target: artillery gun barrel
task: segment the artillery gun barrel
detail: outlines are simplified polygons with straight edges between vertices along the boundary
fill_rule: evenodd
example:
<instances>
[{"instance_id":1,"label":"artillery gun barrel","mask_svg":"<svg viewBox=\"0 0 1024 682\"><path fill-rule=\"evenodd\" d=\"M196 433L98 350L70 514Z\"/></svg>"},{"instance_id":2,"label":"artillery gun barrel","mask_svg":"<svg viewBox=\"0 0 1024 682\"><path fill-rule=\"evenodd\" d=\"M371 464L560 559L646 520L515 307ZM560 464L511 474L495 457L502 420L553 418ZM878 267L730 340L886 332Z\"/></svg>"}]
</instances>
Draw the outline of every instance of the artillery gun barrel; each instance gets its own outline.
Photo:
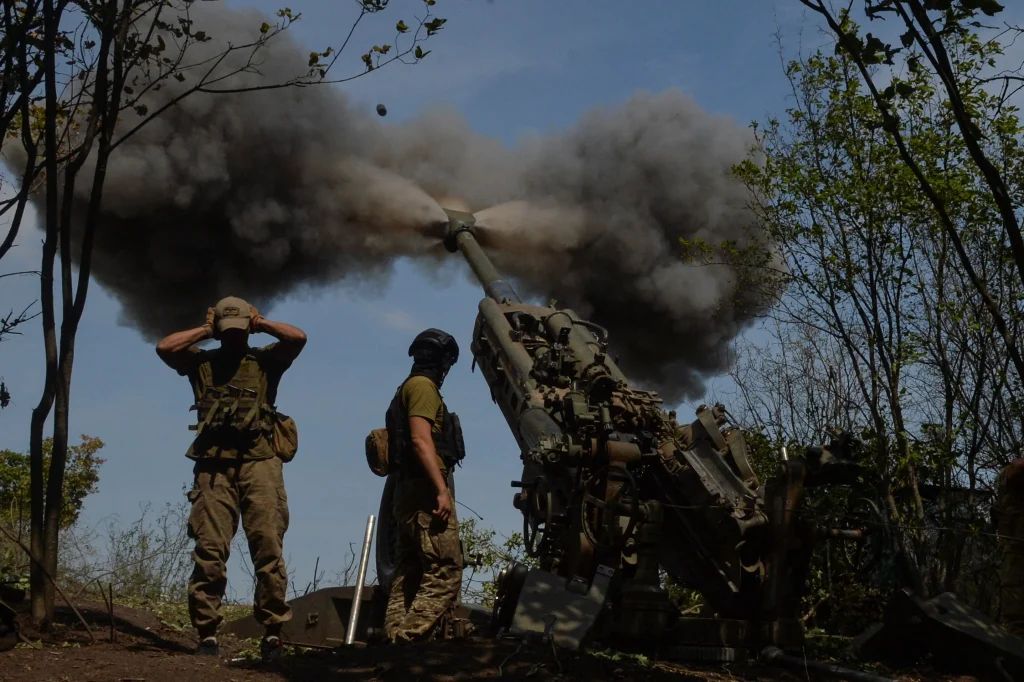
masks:
<instances>
[{"instance_id":1,"label":"artillery gun barrel","mask_svg":"<svg viewBox=\"0 0 1024 682\"><path fill-rule=\"evenodd\" d=\"M474 215L444 208L450 219L445 237L445 245L449 252L461 251L485 291L486 295L499 303L523 303L509 282L504 279L478 244L474 235L475 220Z\"/></svg>"},{"instance_id":2,"label":"artillery gun barrel","mask_svg":"<svg viewBox=\"0 0 1024 682\"><path fill-rule=\"evenodd\" d=\"M484 289L486 296L497 303L521 304L522 300L489 259L476 239L475 217L471 214L444 208L449 218L445 236L445 246L449 252L461 252ZM564 327L569 331L568 344L584 368L598 363L597 353L603 353L602 342L607 342L607 332L598 325L584 321L573 310L561 309L546 317L545 324L556 339ZM629 383L623 372L611 358L603 358L601 362L614 379L625 385ZM495 321L503 315L496 306L487 306L481 301L481 311L496 330L502 327ZM527 372L532 363L527 357L525 368ZM510 350L511 354L516 355L516 350ZM595 330L601 333L600 339Z\"/></svg>"}]
</instances>

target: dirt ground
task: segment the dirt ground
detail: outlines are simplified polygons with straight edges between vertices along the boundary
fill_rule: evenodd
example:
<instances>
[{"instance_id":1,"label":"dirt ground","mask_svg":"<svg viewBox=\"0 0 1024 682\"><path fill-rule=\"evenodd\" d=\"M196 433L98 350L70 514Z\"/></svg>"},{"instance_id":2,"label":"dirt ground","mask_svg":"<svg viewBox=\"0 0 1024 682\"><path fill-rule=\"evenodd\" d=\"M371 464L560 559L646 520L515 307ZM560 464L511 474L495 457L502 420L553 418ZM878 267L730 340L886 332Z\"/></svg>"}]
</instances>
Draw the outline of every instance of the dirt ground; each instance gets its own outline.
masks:
<instances>
[{"instance_id":1,"label":"dirt ground","mask_svg":"<svg viewBox=\"0 0 1024 682\"><path fill-rule=\"evenodd\" d=\"M795 675L770 667L751 665L684 666L596 654L581 654L508 640L472 639L466 641L396 647L374 646L333 651L293 650L276 664L263 665L255 659L253 643L222 638L220 658L193 657L193 638L162 623L152 612L116 607L114 642L110 641L109 619L101 605L80 606L96 641L90 641L81 625L72 624L70 613L62 613L62 623L48 639L26 629L23 634L40 649L26 644L0 655L0 681L39 682L186 682L204 680L231 682L459 682L495 679L572 682L638 681L653 682L687 682L703 680L718 682L794 682L814 678L805 674ZM887 673L901 682L968 682L974 679L918 673Z\"/></svg>"}]
</instances>

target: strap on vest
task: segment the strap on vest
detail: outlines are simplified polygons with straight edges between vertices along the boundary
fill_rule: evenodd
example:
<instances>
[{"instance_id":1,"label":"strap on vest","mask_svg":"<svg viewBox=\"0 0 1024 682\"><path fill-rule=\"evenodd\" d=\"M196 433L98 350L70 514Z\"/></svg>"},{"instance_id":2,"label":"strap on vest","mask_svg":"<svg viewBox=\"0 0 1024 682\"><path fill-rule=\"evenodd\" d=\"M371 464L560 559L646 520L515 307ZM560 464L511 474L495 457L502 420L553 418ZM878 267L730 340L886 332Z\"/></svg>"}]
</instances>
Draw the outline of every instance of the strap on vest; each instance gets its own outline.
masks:
<instances>
[{"instance_id":1,"label":"strap on vest","mask_svg":"<svg viewBox=\"0 0 1024 682\"><path fill-rule=\"evenodd\" d=\"M229 384L227 389L237 392L227 412L233 416L238 408L243 393L250 393L254 395L253 403L239 427L240 432L248 429L256 415L265 404L260 401L258 392L247 389L239 389ZM199 424L188 427L197 431L197 437L209 426L218 412L224 397L222 392L214 400L207 412L206 416Z\"/></svg>"},{"instance_id":2,"label":"strap on vest","mask_svg":"<svg viewBox=\"0 0 1024 682\"><path fill-rule=\"evenodd\" d=\"M207 412L207 414L203 421L196 425L190 426L190 429L196 430L197 439L206 427L210 424L220 405L222 397L217 397L211 407Z\"/></svg>"},{"instance_id":3,"label":"strap on vest","mask_svg":"<svg viewBox=\"0 0 1024 682\"><path fill-rule=\"evenodd\" d=\"M252 406L243 421L240 428L243 431L247 429L251 423L256 413L262 405L262 401L258 400L259 396L257 394ZM237 409L238 398L237 397L233 409Z\"/></svg>"}]
</instances>

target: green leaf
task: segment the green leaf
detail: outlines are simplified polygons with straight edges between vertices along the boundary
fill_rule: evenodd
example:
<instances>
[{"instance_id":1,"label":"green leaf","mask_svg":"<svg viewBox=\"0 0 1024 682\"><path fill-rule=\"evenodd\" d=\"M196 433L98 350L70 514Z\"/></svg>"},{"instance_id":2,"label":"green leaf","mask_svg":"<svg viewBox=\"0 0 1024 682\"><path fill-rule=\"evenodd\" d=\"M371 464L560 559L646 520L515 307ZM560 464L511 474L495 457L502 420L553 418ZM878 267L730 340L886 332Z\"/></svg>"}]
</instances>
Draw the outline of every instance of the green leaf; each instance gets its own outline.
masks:
<instances>
[{"instance_id":1,"label":"green leaf","mask_svg":"<svg viewBox=\"0 0 1024 682\"><path fill-rule=\"evenodd\" d=\"M887 52L887 45L869 32L866 36L866 43L862 51L862 55L865 63L876 64L883 61L880 55Z\"/></svg>"},{"instance_id":2,"label":"green leaf","mask_svg":"<svg viewBox=\"0 0 1024 682\"><path fill-rule=\"evenodd\" d=\"M981 8L982 12L989 16L993 16L998 13L1003 11L1005 8L994 0L983 0Z\"/></svg>"},{"instance_id":3,"label":"green leaf","mask_svg":"<svg viewBox=\"0 0 1024 682\"><path fill-rule=\"evenodd\" d=\"M446 22L448 20L441 18L437 18L429 22L427 22L423 25L427 28L428 36L432 35L440 30Z\"/></svg>"},{"instance_id":4,"label":"green leaf","mask_svg":"<svg viewBox=\"0 0 1024 682\"><path fill-rule=\"evenodd\" d=\"M908 83L902 82L898 82L895 87L896 92L902 97L906 99L910 97L915 91L915 88Z\"/></svg>"},{"instance_id":5,"label":"green leaf","mask_svg":"<svg viewBox=\"0 0 1024 682\"><path fill-rule=\"evenodd\" d=\"M405 33L410 29L403 20L399 20L396 25L396 30L401 33Z\"/></svg>"},{"instance_id":6,"label":"green leaf","mask_svg":"<svg viewBox=\"0 0 1024 682\"><path fill-rule=\"evenodd\" d=\"M260 31L261 34L265 34L270 30L271 26L267 23L264 22L261 26Z\"/></svg>"},{"instance_id":7,"label":"green leaf","mask_svg":"<svg viewBox=\"0 0 1024 682\"><path fill-rule=\"evenodd\" d=\"M1004 7L994 0L962 0L962 5L964 9L971 11L980 10L988 16L992 16L1004 10Z\"/></svg>"},{"instance_id":8,"label":"green leaf","mask_svg":"<svg viewBox=\"0 0 1024 682\"><path fill-rule=\"evenodd\" d=\"M914 30L908 30L907 32L901 35L901 42L905 48L910 48L914 41Z\"/></svg>"},{"instance_id":9,"label":"green leaf","mask_svg":"<svg viewBox=\"0 0 1024 682\"><path fill-rule=\"evenodd\" d=\"M414 52L416 58L421 59L425 57L430 51L423 51L421 46L417 45Z\"/></svg>"}]
</instances>

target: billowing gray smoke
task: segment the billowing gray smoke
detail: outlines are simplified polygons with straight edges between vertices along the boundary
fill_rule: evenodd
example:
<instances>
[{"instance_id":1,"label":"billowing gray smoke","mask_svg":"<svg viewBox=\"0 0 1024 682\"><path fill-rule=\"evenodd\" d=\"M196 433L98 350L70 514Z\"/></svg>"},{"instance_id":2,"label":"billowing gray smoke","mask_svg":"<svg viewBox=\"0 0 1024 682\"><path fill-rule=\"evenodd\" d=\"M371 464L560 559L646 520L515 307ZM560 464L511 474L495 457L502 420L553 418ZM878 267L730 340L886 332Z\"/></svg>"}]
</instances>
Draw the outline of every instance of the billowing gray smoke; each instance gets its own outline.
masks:
<instances>
[{"instance_id":1,"label":"billowing gray smoke","mask_svg":"<svg viewBox=\"0 0 1024 682\"><path fill-rule=\"evenodd\" d=\"M730 165L743 159L749 144L747 136L732 123L711 117L677 90L658 95L638 94L619 110L590 112L568 133L539 140L521 177L521 200L480 211L477 223L492 227L498 266L519 275L533 293L551 295L607 328L625 373L639 383L654 386L669 400L701 395L704 377L726 370L727 346L755 312L763 311L764 287L741 287L735 270L722 264L685 263L680 239L718 244L727 239L746 244L754 237L745 189L728 175Z\"/></svg>"},{"instance_id":2,"label":"billowing gray smoke","mask_svg":"<svg viewBox=\"0 0 1024 682\"><path fill-rule=\"evenodd\" d=\"M588 113L570 132L529 140L512 150L473 133L458 114L434 111L403 125L391 125L353 108L336 88L307 87L235 94L192 94L118 147L110 160L94 260L94 277L123 302L125 319L150 339L200 323L205 309L223 295L242 295L261 308L295 289L345 280L362 282L386 279L394 260L407 255L429 259L444 255L424 228L445 217L433 197L458 197L477 213L494 259L528 293L558 300L608 328L622 367L639 383L658 390L670 401L701 394L704 378L725 369L724 348L759 307L729 266L687 264L682 259L679 238L748 242L750 223L744 190L728 177L729 166L743 158L750 138L735 124L710 117L682 93L638 94L620 109ZM193 50L219 51L226 41L251 41L263 19L260 15L197 2L191 17L213 39ZM303 49L281 35L260 53L260 73L239 73L217 83L219 89L285 81L306 71ZM152 112L191 83L188 79L151 94L145 103ZM93 168L87 165L75 192L76 210L83 217ZM247 55L241 52L222 63L221 74L237 68ZM134 126L134 115L124 115L121 130Z\"/></svg>"}]
</instances>

